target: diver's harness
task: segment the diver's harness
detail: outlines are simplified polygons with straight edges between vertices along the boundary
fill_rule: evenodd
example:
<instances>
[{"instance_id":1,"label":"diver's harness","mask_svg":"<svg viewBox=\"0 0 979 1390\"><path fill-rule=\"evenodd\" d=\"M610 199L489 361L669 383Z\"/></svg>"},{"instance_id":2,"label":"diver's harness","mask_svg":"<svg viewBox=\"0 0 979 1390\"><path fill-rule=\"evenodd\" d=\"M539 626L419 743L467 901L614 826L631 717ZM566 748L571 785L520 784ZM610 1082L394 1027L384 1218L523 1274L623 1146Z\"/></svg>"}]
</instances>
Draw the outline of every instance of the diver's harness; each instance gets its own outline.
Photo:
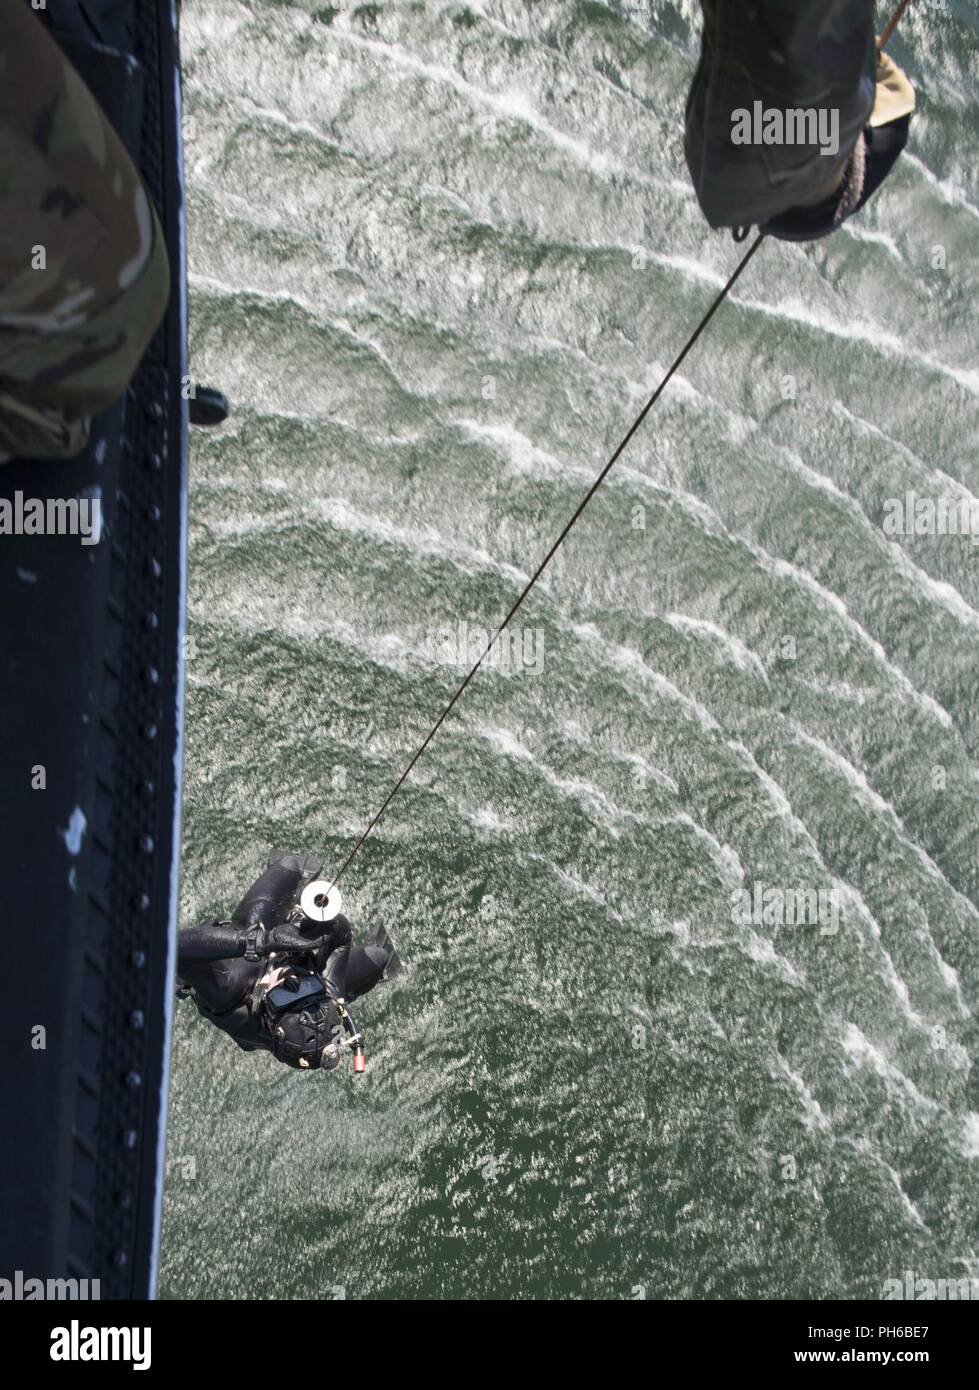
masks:
<instances>
[{"instance_id":1,"label":"diver's harness","mask_svg":"<svg viewBox=\"0 0 979 1390\"><path fill-rule=\"evenodd\" d=\"M302 976L293 975L289 985L283 980L261 992L257 998L253 992L249 1008L254 1015L265 1009L274 1021L301 1005L318 1003L329 998L322 976L310 966L313 952L277 952L267 958L269 967L280 966L288 971L291 966L306 973ZM366 1052L363 1037L356 1025L345 1000L341 998L331 999L347 1036L335 1046L348 1048L352 1051L354 1073L361 1076L366 1070ZM245 960L261 960L255 951L258 933L266 928L260 922L248 929ZM289 915L297 920L308 921L300 907L295 907Z\"/></svg>"},{"instance_id":2,"label":"diver's harness","mask_svg":"<svg viewBox=\"0 0 979 1390\"><path fill-rule=\"evenodd\" d=\"M290 960L296 961L293 970L303 970L303 975L293 974L291 980L287 978L264 990L258 998L253 995L251 1010L253 1014L265 1011L274 1025L282 1016L299 1008L329 1000L334 1006L347 1036L334 1046L350 1048L353 1056L353 1069L355 1074L364 1074L366 1070L366 1054L363 1036L359 1031L344 998L330 999L321 976L296 958L285 955L270 958L270 962L284 966L288 971Z\"/></svg>"}]
</instances>

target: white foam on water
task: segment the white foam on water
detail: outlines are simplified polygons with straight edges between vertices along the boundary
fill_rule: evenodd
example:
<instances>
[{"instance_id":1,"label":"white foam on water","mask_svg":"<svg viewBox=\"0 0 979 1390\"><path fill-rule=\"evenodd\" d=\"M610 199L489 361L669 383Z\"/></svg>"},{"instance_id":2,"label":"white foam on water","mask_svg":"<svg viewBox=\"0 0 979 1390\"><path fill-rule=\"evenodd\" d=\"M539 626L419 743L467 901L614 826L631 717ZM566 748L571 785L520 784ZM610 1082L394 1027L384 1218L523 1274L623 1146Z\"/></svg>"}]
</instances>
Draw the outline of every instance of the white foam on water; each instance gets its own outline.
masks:
<instances>
[{"instance_id":1,"label":"white foam on water","mask_svg":"<svg viewBox=\"0 0 979 1390\"><path fill-rule=\"evenodd\" d=\"M660 695L686 710L706 732L721 733L721 727L707 709L697 700L681 691L661 673L655 671L646 664L641 654L633 648L609 642L603 638L597 627L592 623L574 624L573 631L581 640L598 646L607 660L620 670L640 676L642 680L652 685Z\"/></svg>"},{"instance_id":2,"label":"white foam on water","mask_svg":"<svg viewBox=\"0 0 979 1390\"><path fill-rule=\"evenodd\" d=\"M473 438L490 443L498 453L503 453L513 473L541 476L565 475L570 476L591 477L589 470L582 466L564 462L534 444L528 437L511 425L497 423L493 424L467 419L459 419L453 423Z\"/></svg>"},{"instance_id":3,"label":"white foam on water","mask_svg":"<svg viewBox=\"0 0 979 1390\"><path fill-rule=\"evenodd\" d=\"M933 471L934 475L944 487L958 499L968 501L973 515L979 510L979 499L962 481L952 477L938 466Z\"/></svg>"},{"instance_id":4,"label":"white foam on water","mask_svg":"<svg viewBox=\"0 0 979 1390\"><path fill-rule=\"evenodd\" d=\"M403 367L399 368L391 359L384 345L374 338L360 332L345 318L326 314L320 304L291 289L281 290L240 284L235 286L212 275L197 272L188 276L189 286L196 291L211 294L219 298L240 299L253 299L271 305L286 305L297 309L313 321L348 339L351 344L367 352L402 392L434 408L438 403L423 385L411 376L406 382ZM289 413L278 409L267 413L289 418ZM292 412L292 418L303 420L311 418L300 413ZM331 416L329 422L335 425L342 422Z\"/></svg>"},{"instance_id":5,"label":"white foam on water","mask_svg":"<svg viewBox=\"0 0 979 1390\"><path fill-rule=\"evenodd\" d=\"M943 607L958 620L971 627L979 626L979 613L950 582L936 578L914 561L898 539L885 536L882 529L866 518L869 525L879 533L888 547L892 562L926 599ZM941 496L967 503L975 514L979 512L979 500L961 480L952 477L940 468L928 465L903 444L878 427L836 401L831 403L831 409L848 423L878 439L886 446L889 453L901 455L921 476L923 486L935 490Z\"/></svg>"},{"instance_id":6,"label":"white foam on water","mask_svg":"<svg viewBox=\"0 0 979 1390\"><path fill-rule=\"evenodd\" d=\"M654 253L651 258L664 268L676 270L689 280L707 285L718 290L724 287L728 277L719 273L709 266L692 258L678 254Z\"/></svg>"},{"instance_id":7,"label":"white foam on water","mask_svg":"<svg viewBox=\"0 0 979 1390\"><path fill-rule=\"evenodd\" d=\"M540 447L512 425L486 423L463 418L452 422L472 437L485 442L501 453L514 473L538 477L562 478L589 485L600 472L597 464L593 467L561 460ZM728 535L727 530L717 513L701 499L681 488L664 484L620 460L606 479L606 485L632 485L681 508L699 528L709 535Z\"/></svg>"},{"instance_id":8,"label":"white foam on water","mask_svg":"<svg viewBox=\"0 0 979 1390\"><path fill-rule=\"evenodd\" d=\"M801 988L805 986L805 979L787 959L776 951L774 944L769 938L762 936L750 929L742 929L743 934L739 934L736 939L742 950L754 961L759 964L772 967L785 983Z\"/></svg>"},{"instance_id":9,"label":"white foam on water","mask_svg":"<svg viewBox=\"0 0 979 1390\"><path fill-rule=\"evenodd\" d=\"M536 761L530 751L509 731L502 727L483 725L478 731L487 742L504 756L536 765Z\"/></svg>"},{"instance_id":10,"label":"white foam on water","mask_svg":"<svg viewBox=\"0 0 979 1390\"><path fill-rule=\"evenodd\" d=\"M657 823L662 825L675 824L682 824L691 830L697 839L701 840L708 848L711 860L717 870L725 889L729 891L742 886L745 880L745 872L737 852L728 844L723 844L705 827L698 822L685 810Z\"/></svg>"},{"instance_id":11,"label":"white foam on water","mask_svg":"<svg viewBox=\"0 0 979 1390\"><path fill-rule=\"evenodd\" d=\"M522 586L529 577L528 573L495 558L486 548L465 545L431 527L405 527L397 525L373 513L364 512L341 498L298 499L331 525L341 530L366 536L376 542L396 545L410 551L417 556L432 555L449 559L470 572L491 570Z\"/></svg>"},{"instance_id":12,"label":"white foam on water","mask_svg":"<svg viewBox=\"0 0 979 1390\"><path fill-rule=\"evenodd\" d=\"M937 968L946 987L954 996L960 1015L967 1018L972 1016L972 1012L967 1004L962 990L960 977L956 969L947 962L942 955L931 933L926 929L924 940L932 953Z\"/></svg>"},{"instance_id":13,"label":"white foam on water","mask_svg":"<svg viewBox=\"0 0 979 1390\"><path fill-rule=\"evenodd\" d=\"M870 937L878 951L885 979L899 1003L904 1018L912 1027L923 1033L930 1033L930 1026L912 1005L907 985L896 969L891 955L883 945L881 928L858 888L844 880L834 879L832 887L845 899L844 909L841 915L845 921L852 921L852 916L847 910L847 906L853 907L859 917L869 930Z\"/></svg>"},{"instance_id":14,"label":"white foam on water","mask_svg":"<svg viewBox=\"0 0 979 1390\"><path fill-rule=\"evenodd\" d=\"M479 830L495 835L499 835L507 833L514 829L513 823L503 820L491 807L482 807L475 811L465 811L461 812Z\"/></svg>"},{"instance_id":15,"label":"white foam on water","mask_svg":"<svg viewBox=\"0 0 979 1390\"><path fill-rule=\"evenodd\" d=\"M921 1093L909 1077L887 1060L882 1052L866 1037L854 1022L844 1022L841 1030L840 1043L850 1063L858 1069L868 1068L877 1074L885 1084L889 1096L899 1091L924 1122L930 1121L940 1109L938 1103Z\"/></svg>"},{"instance_id":16,"label":"white foam on water","mask_svg":"<svg viewBox=\"0 0 979 1390\"><path fill-rule=\"evenodd\" d=\"M803 839L810 849L817 863L830 880L830 886L857 910L857 914L866 925L878 949L885 978L900 1004L903 1015L912 1026L921 1031L927 1031L928 1025L912 1005L908 988L898 973L889 952L881 945L881 929L858 889L853 885L829 873L817 844L808 829L794 811L783 789L760 766L745 745L729 740L729 746L759 780L769 795L784 824Z\"/></svg>"},{"instance_id":17,"label":"white foam on water","mask_svg":"<svg viewBox=\"0 0 979 1390\"><path fill-rule=\"evenodd\" d=\"M830 1121L810 1090L802 1075L793 1069L781 1054L776 1053L779 1072L788 1079L800 1097L803 1109L803 1121L808 1131L829 1131L831 1127Z\"/></svg>"},{"instance_id":18,"label":"white foam on water","mask_svg":"<svg viewBox=\"0 0 979 1390\"><path fill-rule=\"evenodd\" d=\"M842 322L799 301L783 301L777 306L754 300L738 298L732 294L732 299L746 308L776 319L809 328L826 336L865 344L881 355L906 362L916 368L923 368L946 377L973 395L979 395L979 371L947 364L928 353L916 352L905 345L905 341L889 331L869 322L852 321Z\"/></svg>"},{"instance_id":19,"label":"white foam on water","mask_svg":"<svg viewBox=\"0 0 979 1390\"><path fill-rule=\"evenodd\" d=\"M979 395L979 371L945 363L928 353L910 349L903 339L886 329L867 321L837 319L798 300L784 299L776 305L742 296L733 290L728 297L731 303L764 316L812 330L825 336L864 344L880 355L907 362L913 366L924 368L944 376L973 395ZM707 284L719 291L728 279L709 267L684 256L658 254L653 257L659 264L677 271L690 281Z\"/></svg>"},{"instance_id":20,"label":"white foam on water","mask_svg":"<svg viewBox=\"0 0 979 1390\"><path fill-rule=\"evenodd\" d=\"M740 670L756 675L767 685L769 681L768 674L759 658L742 640L729 631L711 621L679 613L672 612L665 615L665 622L678 631L691 635L711 639L711 644L720 648L727 659Z\"/></svg>"},{"instance_id":21,"label":"white foam on water","mask_svg":"<svg viewBox=\"0 0 979 1390\"><path fill-rule=\"evenodd\" d=\"M787 725L792 731L797 740L816 751L827 765L842 775L850 788L856 793L857 800L878 815L888 820L903 844L910 849L928 875L954 898L957 910L963 910L979 922L979 910L974 903L951 884L943 872L923 847L910 835L893 804L877 792L869 783L864 773L857 768L841 753L819 737L806 731L795 720L786 720Z\"/></svg>"},{"instance_id":22,"label":"white foam on water","mask_svg":"<svg viewBox=\"0 0 979 1390\"><path fill-rule=\"evenodd\" d=\"M972 607L958 589L948 581L936 579L914 562L902 546L895 540L889 539L889 548L894 566L918 591L921 597L941 608L963 625L979 630L979 611ZM979 550L975 554L979 559Z\"/></svg>"},{"instance_id":23,"label":"white foam on water","mask_svg":"<svg viewBox=\"0 0 979 1390\"><path fill-rule=\"evenodd\" d=\"M821 584L805 571L786 561L772 556L760 546L745 538L744 543L756 557L763 568L778 579L802 585L818 602L820 606L832 610L841 620L847 631L869 650L897 687L925 713L934 718L947 730L953 727L952 717L933 697L917 689L904 672L891 662L879 641L872 637L850 613L842 598Z\"/></svg>"},{"instance_id":24,"label":"white foam on water","mask_svg":"<svg viewBox=\"0 0 979 1390\"><path fill-rule=\"evenodd\" d=\"M576 875L551 862L550 869L562 884L571 891L574 896L582 897L609 914L616 922L623 922L622 917L611 907L602 893L592 885L586 882Z\"/></svg>"},{"instance_id":25,"label":"white foam on water","mask_svg":"<svg viewBox=\"0 0 979 1390\"><path fill-rule=\"evenodd\" d=\"M530 764L543 779L564 797L575 801L599 824L616 839L620 836L623 825L629 823L641 825L646 824L644 818L616 805L602 789L588 779L562 777L537 758L506 729L483 724L478 729L479 734L500 754Z\"/></svg>"},{"instance_id":26,"label":"white foam on water","mask_svg":"<svg viewBox=\"0 0 979 1390\"><path fill-rule=\"evenodd\" d=\"M896 242L890 234L860 226L854 219L849 219L843 223L842 230L851 237L858 242L880 246L899 264L903 264L904 259L901 255Z\"/></svg>"},{"instance_id":27,"label":"white foam on water","mask_svg":"<svg viewBox=\"0 0 979 1390\"><path fill-rule=\"evenodd\" d=\"M848 761L846 757L819 737L808 732L793 720L786 720L787 724L797 739L819 753L824 762L843 775L851 789L857 793L857 799L878 813L888 818L897 830L902 827L894 806L871 787L863 773Z\"/></svg>"},{"instance_id":28,"label":"white foam on water","mask_svg":"<svg viewBox=\"0 0 979 1390\"><path fill-rule=\"evenodd\" d=\"M877 424L856 413L837 398L828 402L829 410L859 431L870 435L884 445L888 454L896 453L905 459L924 475L933 476L933 469L909 449L907 445L889 434Z\"/></svg>"},{"instance_id":29,"label":"white foam on water","mask_svg":"<svg viewBox=\"0 0 979 1390\"><path fill-rule=\"evenodd\" d=\"M961 1151L966 1158L979 1160L979 1113L969 1111L965 1116L962 1123L962 1138Z\"/></svg>"},{"instance_id":30,"label":"white foam on water","mask_svg":"<svg viewBox=\"0 0 979 1390\"><path fill-rule=\"evenodd\" d=\"M787 795L781 785L762 768L748 748L743 744L735 740L728 740L728 746L761 785L768 796L779 818L785 827L802 839L822 869L826 869L818 845L807 827L794 811Z\"/></svg>"},{"instance_id":31,"label":"white foam on water","mask_svg":"<svg viewBox=\"0 0 979 1390\"><path fill-rule=\"evenodd\" d=\"M383 60L402 72L421 80L450 88L472 105L488 110L496 117L525 125L554 148L604 182L623 178L636 185L661 190L669 190L669 182L630 168L606 153L593 149L588 143L560 129L540 114L526 93L514 87L504 92L493 92L477 86L447 66L426 61L398 45L375 41L338 28L336 37L346 43Z\"/></svg>"},{"instance_id":32,"label":"white foam on water","mask_svg":"<svg viewBox=\"0 0 979 1390\"><path fill-rule=\"evenodd\" d=\"M640 754L612 748L604 751L616 761L627 764L635 768L644 778L648 778L675 796L679 795L678 785L670 775L657 768Z\"/></svg>"},{"instance_id":33,"label":"white foam on water","mask_svg":"<svg viewBox=\"0 0 979 1390\"><path fill-rule=\"evenodd\" d=\"M979 208L970 202L963 188L951 178L940 179L924 162L911 152L905 150L902 155L901 164L915 168L922 176L932 189L938 193L944 202L961 210L979 221Z\"/></svg>"},{"instance_id":34,"label":"white foam on water","mask_svg":"<svg viewBox=\"0 0 979 1390\"><path fill-rule=\"evenodd\" d=\"M537 765L554 788L564 795L579 802L607 831L617 839L620 833L620 823L627 820L643 825L643 818L614 804L601 789L587 779L575 778L566 779L559 776L542 764Z\"/></svg>"},{"instance_id":35,"label":"white foam on water","mask_svg":"<svg viewBox=\"0 0 979 1390\"><path fill-rule=\"evenodd\" d=\"M719 515L699 497L675 485L667 485L651 478L631 466L623 464L620 459L609 476L629 481L677 505L706 535L727 537L729 533Z\"/></svg>"}]
</instances>

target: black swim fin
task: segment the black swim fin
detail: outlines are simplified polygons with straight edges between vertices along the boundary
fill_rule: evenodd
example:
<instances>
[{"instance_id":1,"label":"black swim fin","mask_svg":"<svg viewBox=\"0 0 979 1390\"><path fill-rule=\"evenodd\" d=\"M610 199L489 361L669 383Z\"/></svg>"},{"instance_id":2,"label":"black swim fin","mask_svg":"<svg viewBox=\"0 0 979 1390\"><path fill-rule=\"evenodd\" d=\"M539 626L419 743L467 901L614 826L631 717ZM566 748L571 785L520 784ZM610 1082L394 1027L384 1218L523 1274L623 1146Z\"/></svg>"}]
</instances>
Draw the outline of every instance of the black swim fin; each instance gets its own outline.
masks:
<instances>
[{"instance_id":1,"label":"black swim fin","mask_svg":"<svg viewBox=\"0 0 979 1390\"><path fill-rule=\"evenodd\" d=\"M365 942L365 946L378 946L389 956L381 979L388 982L403 973L403 964L386 927L382 919L378 919L372 928L371 933Z\"/></svg>"},{"instance_id":2,"label":"black swim fin","mask_svg":"<svg viewBox=\"0 0 979 1390\"><path fill-rule=\"evenodd\" d=\"M317 877L321 870L322 864L321 860L312 855L297 854L292 851L273 849L268 854L267 867L286 859L294 861L298 864L303 884Z\"/></svg>"}]
</instances>

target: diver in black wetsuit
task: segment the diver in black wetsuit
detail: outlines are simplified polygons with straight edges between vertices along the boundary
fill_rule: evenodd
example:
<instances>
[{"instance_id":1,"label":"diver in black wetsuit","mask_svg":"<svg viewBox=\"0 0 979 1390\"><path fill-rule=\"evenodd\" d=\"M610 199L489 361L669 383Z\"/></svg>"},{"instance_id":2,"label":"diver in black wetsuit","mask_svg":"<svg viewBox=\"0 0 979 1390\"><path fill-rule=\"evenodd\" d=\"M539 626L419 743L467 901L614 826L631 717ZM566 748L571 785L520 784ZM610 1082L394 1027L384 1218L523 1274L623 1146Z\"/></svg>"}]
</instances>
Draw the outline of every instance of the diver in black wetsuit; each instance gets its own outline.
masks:
<instances>
[{"instance_id":1,"label":"diver in black wetsuit","mask_svg":"<svg viewBox=\"0 0 979 1390\"><path fill-rule=\"evenodd\" d=\"M345 1005L401 971L401 964L385 929L380 926L363 946L353 948L350 923L340 912L325 921L308 918L298 900L320 870L320 862L310 857L277 852L237 907L230 922L210 921L179 934L177 972L181 997L192 997L202 1016L230 1035L242 1050L268 1049L279 1060L300 1069L334 1068L339 1063L344 1027L351 1036L356 1070L362 1070L363 1051Z\"/></svg>"}]
</instances>

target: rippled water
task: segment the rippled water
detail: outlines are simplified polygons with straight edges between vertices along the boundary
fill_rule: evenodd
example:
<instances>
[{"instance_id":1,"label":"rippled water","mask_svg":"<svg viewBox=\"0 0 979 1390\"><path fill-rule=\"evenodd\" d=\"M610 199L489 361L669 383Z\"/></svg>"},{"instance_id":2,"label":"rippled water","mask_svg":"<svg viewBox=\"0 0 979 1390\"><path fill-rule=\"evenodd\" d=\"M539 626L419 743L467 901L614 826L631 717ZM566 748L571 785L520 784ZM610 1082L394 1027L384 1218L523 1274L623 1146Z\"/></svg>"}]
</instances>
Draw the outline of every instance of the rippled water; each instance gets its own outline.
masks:
<instances>
[{"instance_id":1,"label":"rippled water","mask_svg":"<svg viewBox=\"0 0 979 1390\"><path fill-rule=\"evenodd\" d=\"M360 1005L370 1047L368 1076L304 1077L237 1049L182 1006L175 1037L161 1295L173 1297L880 1297L886 1278L978 1275L979 1031L979 547L967 538L884 534L888 498L979 495L977 6L913 6L892 48L920 93L909 153L865 214L827 242L803 249L767 242L525 607L516 663L482 673L343 882L355 930L380 910L397 936L407 973ZM697 4L516 3L335 6L186 0L183 10L189 189L192 362L235 402L229 424L194 436L183 920L228 912L274 843L319 853L335 868L455 685L454 649L496 624L741 253L701 220L682 162L682 111L698 48ZM732 891L752 887L832 891L837 928L733 921Z\"/></svg>"}]
</instances>

